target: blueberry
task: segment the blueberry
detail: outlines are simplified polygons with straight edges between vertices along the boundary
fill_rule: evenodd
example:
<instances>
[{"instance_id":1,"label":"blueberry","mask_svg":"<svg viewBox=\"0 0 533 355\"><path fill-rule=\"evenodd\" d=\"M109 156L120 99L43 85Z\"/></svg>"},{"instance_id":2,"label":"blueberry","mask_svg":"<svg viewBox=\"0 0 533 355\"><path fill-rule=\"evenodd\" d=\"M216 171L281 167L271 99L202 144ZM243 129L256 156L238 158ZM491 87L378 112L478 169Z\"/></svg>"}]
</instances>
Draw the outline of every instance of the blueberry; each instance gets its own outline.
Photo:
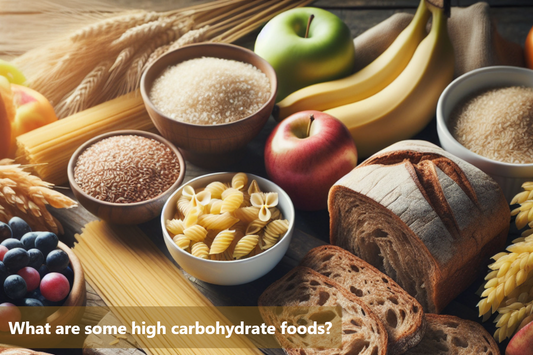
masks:
<instances>
[{"instance_id":1,"label":"blueberry","mask_svg":"<svg viewBox=\"0 0 533 355\"><path fill-rule=\"evenodd\" d=\"M32 231L29 225L22 219L18 217L13 217L8 223L13 235L13 238L19 239L20 240L24 234L25 234Z\"/></svg>"},{"instance_id":2,"label":"blueberry","mask_svg":"<svg viewBox=\"0 0 533 355\"><path fill-rule=\"evenodd\" d=\"M35 248L35 239L40 235L47 233L48 232L29 232L24 235L21 239L22 244L23 244L25 249L27 250Z\"/></svg>"},{"instance_id":3,"label":"blueberry","mask_svg":"<svg viewBox=\"0 0 533 355\"><path fill-rule=\"evenodd\" d=\"M58 272L60 273L66 277L69 282L70 285L73 285L74 279L74 273L70 266L67 266L66 268Z\"/></svg>"},{"instance_id":4,"label":"blueberry","mask_svg":"<svg viewBox=\"0 0 533 355\"><path fill-rule=\"evenodd\" d=\"M28 252L22 248L16 248L10 250L5 254L3 262L8 269L12 272L16 272L22 268L28 266L30 259Z\"/></svg>"},{"instance_id":5,"label":"blueberry","mask_svg":"<svg viewBox=\"0 0 533 355\"><path fill-rule=\"evenodd\" d=\"M53 272L58 272L66 268L69 264L69 258L67 253L62 250L57 250L50 252L46 258L46 264L49 270Z\"/></svg>"},{"instance_id":6,"label":"blueberry","mask_svg":"<svg viewBox=\"0 0 533 355\"><path fill-rule=\"evenodd\" d=\"M0 241L2 241L9 238L12 238L12 233L11 229L8 224L1 222L0 223Z\"/></svg>"},{"instance_id":7,"label":"blueberry","mask_svg":"<svg viewBox=\"0 0 533 355\"><path fill-rule=\"evenodd\" d=\"M35 240L35 247L40 250L45 258L49 253L57 248L58 244L58 238L54 233L48 232L44 232L46 233L41 233Z\"/></svg>"},{"instance_id":8,"label":"blueberry","mask_svg":"<svg viewBox=\"0 0 533 355\"><path fill-rule=\"evenodd\" d=\"M38 270L38 271L40 275L41 279L47 274L50 272L48 268L44 263Z\"/></svg>"},{"instance_id":9,"label":"blueberry","mask_svg":"<svg viewBox=\"0 0 533 355\"><path fill-rule=\"evenodd\" d=\"M3 283L5 279L6 279L8 275L9 277L9 273L7 268L4 263L0 261L0 283Z\"/></svg>"},{"instance_id":10,"label":"blueberry","mask_svg":"<svg viewBox=\"0 0 533 355\"><path fill-rule=\"evenodd\" d=\"M22 277L18 275L9 275L4 282L4 291L7 297L12 298L10 299L16 300L22 298L26 295L27 291L27 287L26 283Z\"/></svg>"},{"instance_id":11,"label":"blueberry","mask_svg":"<svg viewBox=\"0 0 533 355\"><path fill-rule=\"evenodd\" d=\"M20 241L20 240L13 238L9 238L5 240L0 244L8 248L9 249L20 248L24 248L24 246Z\"/></svg>"},{"instance_id":12,"label":"blueberry","mask_svg":"<svg viewBox=\"0 0 533 355\"><path fill-rule=\"evenodd\" d=\"M37 270L39 270L39 269L44 262L44 257L41 251L35 248L28 250L28 254L30 259L29 262L28 266L29 266Z\"/></svg>"}]
</instances>

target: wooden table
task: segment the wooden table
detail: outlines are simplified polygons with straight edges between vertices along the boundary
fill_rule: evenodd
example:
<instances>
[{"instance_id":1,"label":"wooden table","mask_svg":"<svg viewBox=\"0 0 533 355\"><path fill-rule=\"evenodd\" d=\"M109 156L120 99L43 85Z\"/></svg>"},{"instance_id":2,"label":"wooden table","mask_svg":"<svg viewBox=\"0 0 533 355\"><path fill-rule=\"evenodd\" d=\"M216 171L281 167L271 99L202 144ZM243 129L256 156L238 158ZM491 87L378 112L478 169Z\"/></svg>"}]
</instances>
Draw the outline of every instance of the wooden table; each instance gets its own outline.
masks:
<instances>
[{"instance_id":1,"label":"wooden table","mask_svg":"<svg viewBox=\"0 0 533 355\"><path fill-rule=\"evenodd\" d=\"M226 287L207 284L189 276L190 281L217 306L256 306L258 297L266 287L297 265L309 249L327 243L329 239L329 216L326 210L317 212L306 212L298 211L296 215L296 229L288 252L279 264L267 275L256 281L242 286ZM418 0L321 0L314 2L314 6L325 8L336 14L348 24L354 37L397 12L414 12L418 4ZM533 0L490 0L492 17L496 20L498 29L504 38L523 44L527 34L533 23ZM241 171L266 177L263 161L263 150L266 139L276 124L271 118L258 137L249 145L245 159L237 165L228 167L227 171ZM444 313L455 315L462 318L478 321L476 305L480 298L475 293L481 285L480 279L447 307ZM82 225L96 218L82 207L76 209L52 212L65 226L65 234L61 239L72 246L75 234L80 232ZM145 233L168 255L163 242L159 219L140 225ZM145 8L166 9L177 6L169 0L157 0L150 2L142 0L123 2L130 7L140 6ZM416 138L428 140L438 144L434 119ZM212 172L187 163L185 182L200 175ZM252 49L257 31L237 43ZM101 305L102 301L93 291L89 291L89 305ZM452 0L453 6L467 6L475 2L474 0ZM55 350L54 353L61 354L81 353L81 350ZM266 349L265 354L282 354L280 349ZM491 334L495 330L490 321L484 324ZM182 6L193 1L187 0L179 2ZM65 193L72 196L70 192Z\"/></svg>"}]
</instances>

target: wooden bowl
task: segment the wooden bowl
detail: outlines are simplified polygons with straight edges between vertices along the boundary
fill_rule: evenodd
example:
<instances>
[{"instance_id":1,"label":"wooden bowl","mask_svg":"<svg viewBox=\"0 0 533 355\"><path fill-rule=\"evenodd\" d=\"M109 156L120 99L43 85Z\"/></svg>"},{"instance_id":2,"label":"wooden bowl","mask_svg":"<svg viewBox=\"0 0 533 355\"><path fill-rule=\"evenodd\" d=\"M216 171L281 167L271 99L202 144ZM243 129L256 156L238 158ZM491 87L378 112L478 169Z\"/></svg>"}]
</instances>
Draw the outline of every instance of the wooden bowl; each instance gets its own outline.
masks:
<instances>
[{"instance_id":1,"label":"wooden bowl","mask_svg":"<svg viewBox=\"0 0 533 355\"><path fill-rule=\"evenodd\" d=\"M50 330L55 330L57 325L75 325L79 324L84 313L84 306L86 306L86 286L83 269L81 263L77 257L68 246L59 241L58 248L64 251L69 255L70 265L74 273L74 279L70 293L62 306L57 308L59 309L38 324L43 324L47 323L51 326ZM27 347L36 348L45 346L49 348L58 345L64 337L57 335L13 335L5 333L0 333L0 343L7 344L14 344Z\"/></svg>"},{"instance_id":2,"label":"wooden bowl","mask_svg":"<svg viewBox=\"0 0 533 355\"><path fill-rule=\"evenodd\" d=\"M212 43L203 43L180 48L166 54L155 61L144 73L141 79L141 92L147 110L155 126L161 134L179 147L187 160L198 166L215 169L227 166L237 162L242 158L247 143L257 136L266 123L271 114L274 107L277 90L277 81L275 71L268 62L249 50L235 45ZM234 60L251 64L258 68L269 78L271 86L271 95L267 102L254 114L240 120L230 123L211 125L200 125L182 122L172 119L157 109L148 97L153 83L167 67L184 61L202 57L213 57Z\"/></svg>"},{"instance_id":3,"label":"wooden bowl","mask_svg":"<svg viewBox=\"0 0 533 355\"><path fill-rule=\"evenodd\" d=\"M139 224L151 220L159 215L163 206L168 198L181 184L185 175L185 162L179 150L171 143L159 135L148 132L133 130L121 130L107 133L96 137L86 142L76 150L69 161L68 170L68 177L72 191L79 202L84 207L90 212L103 220L116 224L128 225L129 224ZM119 135L135 135L150 138L158 141L169 147L177 157L180 165L180 172L178 177L174 184L164 193L150 200L134 203L113 203L100 200L93 197L83 191L76 182L74 178L74 169L78 158L88 147L105 138Z\"/></svg>"}]
</instances>

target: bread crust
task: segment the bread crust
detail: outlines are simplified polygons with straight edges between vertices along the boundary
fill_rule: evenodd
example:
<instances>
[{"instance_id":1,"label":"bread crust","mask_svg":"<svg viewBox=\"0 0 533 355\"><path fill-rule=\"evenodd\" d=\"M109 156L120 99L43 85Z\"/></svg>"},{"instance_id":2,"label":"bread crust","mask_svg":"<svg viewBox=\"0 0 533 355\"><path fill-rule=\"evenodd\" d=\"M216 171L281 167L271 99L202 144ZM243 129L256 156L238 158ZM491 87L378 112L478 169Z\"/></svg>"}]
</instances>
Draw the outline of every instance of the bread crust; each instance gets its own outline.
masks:
<instances>
[{"instance_id":1,"label":"bread crust","mask_svg":"<svg viewBox=\"0 0 533 355\"><path fill-rule=\"evenodd\" d=\"M326 355L359 353L363 355L387 355L388 335L383 324L367 305L340 285L332 280L309 268L298 266L292 270L282 278L268 287L259 298L259 305L261 314L265 322L272 325L279 323L280 319L286 319L292 315L290 309L283 309L279 311L264 307L325 306L342 306L342 349L289 348L287 337L276 331L276 336L283 346L286 353L299 355L322 354ZM295 316L292 324L299 323ZM330 296L326 298L322 297L326 292ZM297 344L299 339L290 343Z\"/></svg>"},{"instance_id":2,"label":"bread crust","mask_svg":"<svg viewBox=\"0 0 533 355\"><path fill-rule=\"evenodd\" d=\"M374 155L335 184L330 191L328 205L330 216L330 239L332 244L338 245L359 256L389 275L418 300L426 311L438 313L481 274L492 252L504 248L510 220L510 210L503 194L497 183L480 170L428 142L420 141L401 141ZM385 251L383 239L375 238L360 225L359 220L364 220L366 225L378 230L380 224L389 227L389 243L396 243ZM424 272L422 284L408 285L406 271L414 267ZM373 221L366 211L371 211L379 221ZM382 261L371 255L383 255ZM403 243L397 243L394 238L401 238Z\"/></svg>"},{"instance_id":3,"label":"bread crust","mask_svg":"<svg viewBox=\"0 0 533 355\"><path fill-rule=\"evenodd\" d=\"M323 245L310 250L300 263L301 266L308 267L335 281L366 303L384 324L389 336L388 355L402 354L420 342L425 332L426 324L423 310L419 302L405 291L388 276L384 274L363 260L342 248L332 245Z\"/></svg>"},{"instance_id":4,"label":"bread crust","mask_svg":"<svg viewBox=\"0 0 533 355\"><path fill-rule=\"evenodd\" d=\"M447 315L426 314L428 324L428 328L425 336L422 340L419 345L406 352L405 355L425 355L429 354L436 355L469 355L473 354L480 355L501 355L497 344L491 335L478 323L453 316Z\"/></svg>"}]
</instances>

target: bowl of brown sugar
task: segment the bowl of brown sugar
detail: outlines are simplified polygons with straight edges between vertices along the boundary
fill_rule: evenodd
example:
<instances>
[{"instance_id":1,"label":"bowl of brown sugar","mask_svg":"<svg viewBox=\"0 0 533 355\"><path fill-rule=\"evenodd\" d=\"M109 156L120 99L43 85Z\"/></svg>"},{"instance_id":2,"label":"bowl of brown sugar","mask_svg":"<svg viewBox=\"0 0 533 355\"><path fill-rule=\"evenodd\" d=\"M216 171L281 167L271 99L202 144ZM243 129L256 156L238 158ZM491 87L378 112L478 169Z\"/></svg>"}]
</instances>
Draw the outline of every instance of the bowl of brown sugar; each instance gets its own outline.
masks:
<instances>
[{"instance_id":1,"label":"bowl of brown sugar","mask_svg":"<svg viewBox=\"0 0 533 355\"><path fill-rule=\"evenodd\" d=\"M117 224L139 224L152 219L159 215L166 200L182 183L185 173L185 164L182 156L177 148L161 136L148 132L128 130L105 133L88 141L78 148L71 158L68 167L68 176L71 188L78 201L89 211L98 217L106 221Z\"/></svg>"}]
</instances>

